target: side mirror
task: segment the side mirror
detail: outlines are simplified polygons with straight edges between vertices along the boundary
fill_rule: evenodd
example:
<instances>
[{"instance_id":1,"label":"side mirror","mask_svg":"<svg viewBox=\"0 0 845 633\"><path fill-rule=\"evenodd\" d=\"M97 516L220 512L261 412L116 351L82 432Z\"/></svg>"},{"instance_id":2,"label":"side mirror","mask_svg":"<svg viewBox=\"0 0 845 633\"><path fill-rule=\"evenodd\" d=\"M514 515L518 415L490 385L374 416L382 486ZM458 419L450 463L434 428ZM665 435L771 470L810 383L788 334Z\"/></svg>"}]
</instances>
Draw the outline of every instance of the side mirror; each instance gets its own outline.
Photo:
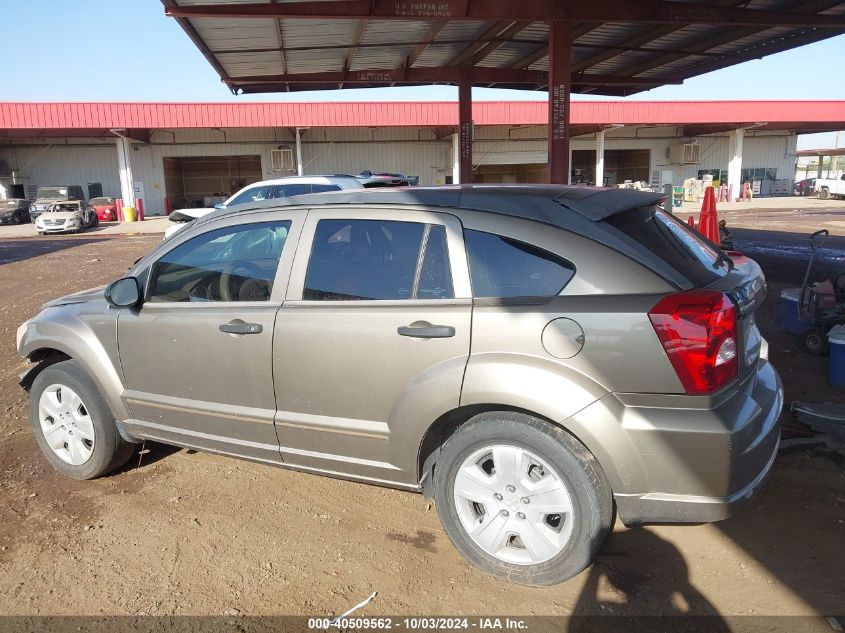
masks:
<instances>
[{"instance_id":1,"label":"side mirror","mask_svg":"<svg viewBox=\"0 0 845 633\"><path fill-rule=\"evenodd\" d=\"M138 307L141 302L141 292L138 281L135 277L125 277L111 283L105 290L105 298L110 305L120 308L127 307Z\"/></svg>"},{"instance_id":2,"label":"side mirror","mask_svg":"<svg viewBox=\"0 0 845 633\"><path fill-rule=\"evenodd\" d=\"M225 209L226 207L225 203L218 203L214 205L214 209L219 210Z\"/></svg>"}]
</instances>

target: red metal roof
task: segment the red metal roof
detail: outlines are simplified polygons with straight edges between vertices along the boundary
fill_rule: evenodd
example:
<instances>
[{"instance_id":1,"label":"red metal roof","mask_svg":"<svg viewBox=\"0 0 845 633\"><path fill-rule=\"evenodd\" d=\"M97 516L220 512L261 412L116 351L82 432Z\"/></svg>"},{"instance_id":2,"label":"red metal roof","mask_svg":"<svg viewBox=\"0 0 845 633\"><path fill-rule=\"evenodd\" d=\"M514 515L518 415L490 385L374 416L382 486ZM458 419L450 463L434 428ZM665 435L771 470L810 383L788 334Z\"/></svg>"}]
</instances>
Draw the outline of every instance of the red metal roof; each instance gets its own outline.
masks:
<instances>
[{"instance_id":1,"label":"red metal roof","mask_svg":"<svg viewBox=\"0 0 845 633\"><path fill-rule=\"evenodd\" d=\"M336 102L280 103L85 103L78 102L34 103L0 102L0 130L76 130L206 128L318 127L453 126L458 125L458 107L456 102ZM785 128L826 126L834 130L845 126L845 101L700 101L670 102L666 101L594 102L572 102L571 125L609 125L613 124L654 125L666 124L689 125L749 124L768 123L770 128L782 123ZM547 101L516 102L474 102L473 119L477 125L512 125L545 124L549 118Z\"/></svg>"}]
</instances>

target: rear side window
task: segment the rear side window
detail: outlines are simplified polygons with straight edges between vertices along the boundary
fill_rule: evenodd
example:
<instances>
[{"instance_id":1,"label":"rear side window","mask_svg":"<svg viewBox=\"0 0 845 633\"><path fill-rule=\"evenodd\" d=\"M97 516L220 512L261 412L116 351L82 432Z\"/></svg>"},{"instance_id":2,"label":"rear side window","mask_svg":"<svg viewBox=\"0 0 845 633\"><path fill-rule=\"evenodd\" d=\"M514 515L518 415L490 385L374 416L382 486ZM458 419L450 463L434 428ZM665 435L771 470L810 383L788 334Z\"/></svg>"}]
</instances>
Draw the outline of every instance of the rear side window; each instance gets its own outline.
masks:
<instances>
[{"instance_id":1,"label":"rear side window","mask_svg":"<svg viewBox=\"0 0 845 633\"><path fill-rule=\"evenodd\" d=\"M313 193L318 193L332 191L338 191L342 189L339 185L331 184L314 184L310 186Z\"/></svg>"},{"instance_id":2,"label":"rear side window","mask_svg":"<svg viewBox=\"0 0 845 633\"><path fill-rule=\"evenodd\" d=\"M465 230L464 235L470 270L474 298L529 298L552 297L558 294L575 274L574 266L563 258L526 243L499 235L472 230Z\"/></svg>"},{"instance_id":3,"label":"rear side window","mask_svg":"<svg viewBox=\"0 0 845 633\"><path fill-rule=\"evenodd\" d=\"M280 198L306 194L311 192L311 184L293 183L294 184L275 185L273 191L272 198Z\"/></svg>"},{"instance_id":4,"label":"rear side window","mask_svg":"<svg viewBox=\"0 0 845 633\"><path fill-rule=\"evenodd\" d=\"M605 221L650 251L657 257L680 273L697 287L706 286L726 275L726 267L713 268L719 254L694 231L675 217L656 207L643 207L609 217Z\"/></svg>"},{"instance_id":5,"label":"rear side window","mask_svg":"<svg viewBox=\"0 0 845 633\"><path fill-rule=\"evenodd\" d=\"M352 220L322 220L318 222L306 275L303 299L315 301L405 300L414 299L446 299L454 296L443 227L413 222L356 219Z\"/></svg>"}]
</instances>

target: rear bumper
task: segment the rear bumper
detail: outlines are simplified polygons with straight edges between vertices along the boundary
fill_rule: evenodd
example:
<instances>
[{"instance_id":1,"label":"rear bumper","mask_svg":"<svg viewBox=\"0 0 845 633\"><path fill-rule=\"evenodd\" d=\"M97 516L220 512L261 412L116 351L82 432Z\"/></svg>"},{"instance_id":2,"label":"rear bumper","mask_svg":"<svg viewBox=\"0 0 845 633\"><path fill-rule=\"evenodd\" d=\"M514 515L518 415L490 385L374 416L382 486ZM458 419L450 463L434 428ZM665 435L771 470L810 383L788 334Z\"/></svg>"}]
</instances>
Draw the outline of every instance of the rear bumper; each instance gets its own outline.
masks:
<instances>
[{"instance_id":1,"label":"rear bumper","mask_svg":"<svg viewBox=\"0 0 845 633\"><path fill-rule=\"evenodd\" d=\"M698 523L718 521L731 515L737 504L752 496L761 485L773 465L779 444L780 432L778 421L783 405L783 390L780 379L770 363L761 359L756 375L708 408L686 408L682 406L684 396L671 397L655 406L623 404L617 412L622 423L622 438L607 456L615 466L621 460L622 470L615 468L611 481L620 518L627 525L649 523Z\"/></svg>"}]
</instances>

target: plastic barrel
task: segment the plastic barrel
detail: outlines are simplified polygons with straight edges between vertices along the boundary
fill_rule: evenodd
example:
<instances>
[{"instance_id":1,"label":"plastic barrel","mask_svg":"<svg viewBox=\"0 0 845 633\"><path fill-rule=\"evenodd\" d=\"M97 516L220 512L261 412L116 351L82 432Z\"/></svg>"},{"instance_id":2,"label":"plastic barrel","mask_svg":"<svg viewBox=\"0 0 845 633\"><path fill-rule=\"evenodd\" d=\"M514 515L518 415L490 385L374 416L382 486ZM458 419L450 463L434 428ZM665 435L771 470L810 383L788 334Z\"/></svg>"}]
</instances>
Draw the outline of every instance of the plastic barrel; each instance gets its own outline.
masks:
<instances>
[{"instance_id":1,"label":"plastic barrel","mask_svg":"<svg viewBox=\"0 0 845 633\"><path fill-rule=\"evenodd\" d=\"M829 377L830 384L836 387L845 388L845 325L839 325L832 328L828 334L828 338L830 354Z\"/></svg>"},{"instance_id":2,"label":"plastic barrel","mask_svg":"<svg viewBox=\"0 0 845 633\"><path fill-rule=\"evenodd\" d=\"M124 222L136 222L136 215L134 207L124 206L123 209Z\"/></svg>"}]
</instances>

